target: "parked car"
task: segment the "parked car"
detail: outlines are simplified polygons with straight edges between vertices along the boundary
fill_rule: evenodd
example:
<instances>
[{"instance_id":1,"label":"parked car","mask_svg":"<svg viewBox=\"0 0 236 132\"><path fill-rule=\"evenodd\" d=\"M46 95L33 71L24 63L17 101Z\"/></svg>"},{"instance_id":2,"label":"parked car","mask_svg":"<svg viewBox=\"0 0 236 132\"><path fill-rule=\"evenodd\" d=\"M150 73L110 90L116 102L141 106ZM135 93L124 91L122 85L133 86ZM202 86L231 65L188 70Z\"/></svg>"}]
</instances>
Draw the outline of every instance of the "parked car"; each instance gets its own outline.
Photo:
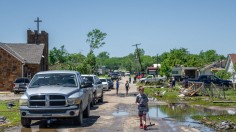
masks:
<instances>
[{"instance_id":1,"label":"parked car","mask_svg":"<svg viewBox=\"0 0 236 132\"><path fill-rule=\"evenodd\" d=\"M24 95L19 100L20 109L21 123L23 127L30 127L31 123L31 120L52 119L72 119L72 122L81 125L83 124L83 117L90 117L90 110L91 94L90 90L92 90L92 83L84 82L79 72L75 71L43 71L45 72L40 72L35 75L30 82Z\"/></svg>"},{"instance_id":2,"label":"parked car","mask_svg":"<svg viewBox=\"0 0 236 132\"><path fill-rule=\"evenodd\" d=\"M103 87L103 90L109 90L108 82L106 78L99 78L102 83Z\"/></svg>"},{"instance_id":3,"label":"parked car","mask_svg":"<svg viewBox=\"0 0 236 132\"><path fill-rule=\"evenodd\" d=\"M125 72L125 76L130 76L130 72L126 71L128 72Z\"/></svg>"},{"instance_id":4,"label":"parked car","mask_svg":"<svg viewBox=\"0 0 236 132\"><path fill-rule=\"evenodd\" d=\"M121 78L120 77L118 73L110 73L110 76L112 80L116 80Z\"/></svg>"},{"instance_id":5,"label":"parked car","mask_svg":"<svg viewBox=\"0 0 236 132\"><path fill-rule=\"evenodd\" d=\"M102 104L103 100L103 87L102 83L99 78L95 75L91 75L86 74L82 75L81 75L84 80L88 80L88 81L92 82L93 86L93 97L92 104L90 105L94 105L98 102L101 102Z\"/></svg>"},{"instance_id":6,"label":"parked car","mask_svg":"<svg viewBox=\"0 0 236 132\"><path fill-rule=\"evenodd\" d=\"M21 77L19 78L18 78L14 81L13 86L13 90L14 94L17 94L21 92L25 92L27 88L28 83L29 85L30 79L25 77Z\"/></svg>"},{"instance_id":7,"label":"parked car","mask_svg":"<svg viewBox=\"0 0 236 132\"><path fill-rule=\"evenodd\" d=\"M111 79L107 79L108 83L108 85L109 89L113 89L114 85L112 80Z\"/></svg>"}]
</instances>

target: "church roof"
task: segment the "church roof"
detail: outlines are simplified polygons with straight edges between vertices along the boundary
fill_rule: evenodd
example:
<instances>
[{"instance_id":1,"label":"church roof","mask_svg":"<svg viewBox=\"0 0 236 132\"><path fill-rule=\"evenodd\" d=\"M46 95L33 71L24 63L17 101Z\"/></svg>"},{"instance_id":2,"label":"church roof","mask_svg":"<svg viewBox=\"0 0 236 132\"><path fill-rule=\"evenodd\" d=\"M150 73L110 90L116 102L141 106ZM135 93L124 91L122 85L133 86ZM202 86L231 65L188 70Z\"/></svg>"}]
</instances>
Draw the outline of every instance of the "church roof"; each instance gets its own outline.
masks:
<instances>
[{"instance_id":1,"label":"church roof","mask_svg":"<svg viewBox=\"0 0 236 132\"><path fill-rule=\"evenodd\" d=\"M34 64L40 64L41 59L43 54L44 44L31 44L15 43L0 43L0 47L10 54L23 63Z\"/></svg>"}]
</instances>

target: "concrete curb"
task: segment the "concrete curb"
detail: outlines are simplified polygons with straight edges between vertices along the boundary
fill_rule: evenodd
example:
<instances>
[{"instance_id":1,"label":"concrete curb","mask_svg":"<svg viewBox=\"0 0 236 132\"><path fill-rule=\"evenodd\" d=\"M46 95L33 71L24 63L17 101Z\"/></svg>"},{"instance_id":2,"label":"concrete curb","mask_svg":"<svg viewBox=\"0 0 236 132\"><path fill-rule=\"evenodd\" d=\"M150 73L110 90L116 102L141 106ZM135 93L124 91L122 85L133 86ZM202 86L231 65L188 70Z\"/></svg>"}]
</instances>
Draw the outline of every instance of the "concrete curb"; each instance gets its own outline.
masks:
<instances>
[{"instance_id":1,"label":"concrete curb","mask_svg":"<svg viewBox=\"0 0 236 132\"><path fill-rule=\"evenodd\" d=\"M8 91L0 91L0 94L10 94L12 92Z\"/></svg>"}]
</instances>

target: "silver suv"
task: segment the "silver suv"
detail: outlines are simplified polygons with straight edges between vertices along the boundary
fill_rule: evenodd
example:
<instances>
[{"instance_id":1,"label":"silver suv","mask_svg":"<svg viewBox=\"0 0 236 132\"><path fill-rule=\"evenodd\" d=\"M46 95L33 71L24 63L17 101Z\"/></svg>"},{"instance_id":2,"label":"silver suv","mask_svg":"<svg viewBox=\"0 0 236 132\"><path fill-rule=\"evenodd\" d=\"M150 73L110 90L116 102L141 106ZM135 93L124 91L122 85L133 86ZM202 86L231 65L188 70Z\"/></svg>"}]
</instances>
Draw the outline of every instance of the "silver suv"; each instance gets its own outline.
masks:
<instances>
[{"instance_id":1,"label":"silver suv","mask_svg":"<svg viewBox=\"0 0 236 132\"><path fill-rule=\"evenodd\" d=\"M50 119L70 118L73 122L77 124L77 123L81 125L83 122L83 116L89 117L90 113L90 103L92 100L92 96L90 91L92 90L92 83L84 82L79 72L73 71L48 71L44 72L40 72L36 74L30 82L24 95L20 99L20 108L21 122L22 126L26 127L30 127L31 123L31 120Z\"/></svg>"},{"instance_id":2,"label":"silver suv","mask_svg":"<svg viewBox=\"0 0 236 132\"><path fill-rule=\"evenodd\" d=\"M83 79L88 81L92 82L93 86L93 105L95 105L98 101L102 103L103 101L103 87L102 83L99 78L95 75L89 75L83 74L85 75L81 75Z\"/></svg>"}]
</instances>

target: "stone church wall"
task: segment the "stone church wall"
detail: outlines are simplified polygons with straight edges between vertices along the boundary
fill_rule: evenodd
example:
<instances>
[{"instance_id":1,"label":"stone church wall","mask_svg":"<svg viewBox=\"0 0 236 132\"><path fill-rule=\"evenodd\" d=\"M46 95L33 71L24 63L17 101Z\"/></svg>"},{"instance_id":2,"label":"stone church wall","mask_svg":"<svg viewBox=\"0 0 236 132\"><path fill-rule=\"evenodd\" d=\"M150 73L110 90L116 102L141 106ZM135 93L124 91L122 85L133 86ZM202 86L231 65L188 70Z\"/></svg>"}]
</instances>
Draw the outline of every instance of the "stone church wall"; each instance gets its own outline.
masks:
<instances>
[{"instance_id":1,"label":"stone church wall","mask_svg":"<svg viewBox=\"0 0 236 132\"><path fill-rule=\"evenodd\" d=\"M11 91L12 89L13 83L17 77L21 77L21 73L22 71L21 66L22 68L21 62L18 60L13 56L1 48L0 49L0 91Z\"/></svg>"}]
</instances>

